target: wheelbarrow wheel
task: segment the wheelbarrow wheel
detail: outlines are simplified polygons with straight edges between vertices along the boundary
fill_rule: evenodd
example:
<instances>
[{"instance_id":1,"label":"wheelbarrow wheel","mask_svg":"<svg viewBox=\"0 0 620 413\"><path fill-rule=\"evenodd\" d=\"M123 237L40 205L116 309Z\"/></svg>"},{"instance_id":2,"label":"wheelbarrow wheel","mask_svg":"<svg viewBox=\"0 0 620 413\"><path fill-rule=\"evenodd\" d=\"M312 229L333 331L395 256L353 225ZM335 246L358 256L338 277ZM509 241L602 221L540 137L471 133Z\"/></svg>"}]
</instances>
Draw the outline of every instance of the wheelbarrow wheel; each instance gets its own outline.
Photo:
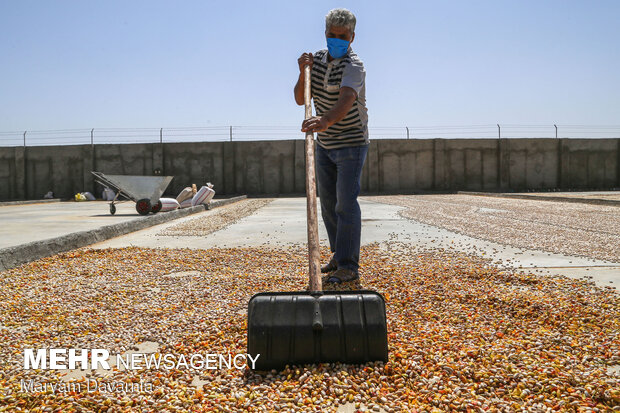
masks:
<instances>
[{"instance_id":1,"label":"wheelbarrow wheel","mask_svg":"<svg viewBox=\"0 0 620 413\"><path fill-rule=\"evenodd\" d=\"M110 204L109 208L111 216L112 215L114 215L116 211L116 206L114 204Z\"/></svg>"},{"instance_id":2,"label":"wheelbarrow wheel","mask_svg":"<svg viewBox=\"0 0 620 413\"><path fill-rule=\"evenodd\" d=\"M146 215L151 211L151 207L150 200L148 199L141 199L136 202L136 211L141 215Z\"/></svg>"},{"instance_id":3,"label":"wheelbarrow wheel","mask_svg":"<svg viewBox=\"0 0 620 413\"><path fill-rule=\"evenodd\" d=\"M152 205L151 212L155 213L154 214L159 212L161 210L162 206L162 204L160 200L158 200L158 202L154 205Z\"/></svg>"}]
</instances>

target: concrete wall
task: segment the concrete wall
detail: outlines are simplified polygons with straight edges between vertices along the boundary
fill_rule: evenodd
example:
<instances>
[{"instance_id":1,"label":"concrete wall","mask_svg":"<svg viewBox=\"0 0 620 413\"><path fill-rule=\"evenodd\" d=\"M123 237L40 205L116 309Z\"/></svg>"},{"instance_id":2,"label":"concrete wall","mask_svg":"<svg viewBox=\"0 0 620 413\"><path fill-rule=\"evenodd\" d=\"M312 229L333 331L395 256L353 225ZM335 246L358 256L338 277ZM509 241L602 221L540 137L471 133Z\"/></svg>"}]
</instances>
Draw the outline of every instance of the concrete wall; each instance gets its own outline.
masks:
<instances>
[{"instance_id":1,"label":"concrete wall","mask_svg":"<svg viewBox=\"0 0 620 413\"><path fill-rule=\"evenodd\" d=\"M210 180L220 195L239 194L299 194L304 192L304 142L300 140L285 141L188 143L14 147L0 147L0 200L37 199L51 189L57 197L68 198L78 192L90 191L99 197L101 189L93 180L90 170L113 174L152 175L157 168L164 174L175 176L166 193L174 196L185 186L195 183L199 186ZM620 187L620 139L433 139L429 140L376 140L371 142L362 177L362 190L366 193L406 193L418 191L451 191L462 190L485 191L516 191L558 188L563 189L608 189Z\"/></svg>"}]
</instances>

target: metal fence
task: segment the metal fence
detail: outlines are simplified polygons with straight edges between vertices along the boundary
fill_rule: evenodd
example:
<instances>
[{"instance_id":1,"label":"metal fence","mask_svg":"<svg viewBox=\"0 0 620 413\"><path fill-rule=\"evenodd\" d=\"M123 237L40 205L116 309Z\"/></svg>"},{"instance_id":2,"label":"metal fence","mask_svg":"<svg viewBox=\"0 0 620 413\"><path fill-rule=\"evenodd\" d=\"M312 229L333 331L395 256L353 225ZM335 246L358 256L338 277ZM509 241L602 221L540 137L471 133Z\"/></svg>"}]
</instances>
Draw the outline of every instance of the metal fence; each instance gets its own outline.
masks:
<instances>
[{"instance_id":1,"label":"metal fence","mask_svg":"<svg viewBox=\"0 0 620 413\"><path fill-rule=\"evenodd\" d=\"M0 132L0 146L31 146L97 144L196 142L279 140L302 139L305 138L298 126L217 126L211 127L145 128L105 128ZM368 127L371 139L432 139L436 138L457 139L563 138L620 138L620 125L547 125L489 124L485 125L413 126Z\"/></svg>"}]
</instances>

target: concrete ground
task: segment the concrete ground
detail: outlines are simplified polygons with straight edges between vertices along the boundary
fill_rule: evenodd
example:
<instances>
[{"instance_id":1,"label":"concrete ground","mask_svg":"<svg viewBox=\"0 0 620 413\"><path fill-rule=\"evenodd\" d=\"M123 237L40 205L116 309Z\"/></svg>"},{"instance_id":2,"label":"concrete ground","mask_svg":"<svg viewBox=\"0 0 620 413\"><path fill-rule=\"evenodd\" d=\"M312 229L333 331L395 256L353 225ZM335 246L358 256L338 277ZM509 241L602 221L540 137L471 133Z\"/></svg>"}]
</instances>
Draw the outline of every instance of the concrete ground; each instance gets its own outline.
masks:
<instances>
[{"instance_id":1,"label":"concrete ground","mask_svg":"<svg viewBox=\"0 0 620 413\"><path fill-rule=\"evenodd\" d=\"M3 233L10 235L0 237L0 249L61 236L81 231L92 230L107 225L130 221L140 217L135 208L135 202L124 202L117 205L117 211L115 215L109 214L109 203L104 201L92 201L88 202L57 202L20 205L0 206L0 224Z\"/></svg>"},{"instance_id":2,"label":"concrete ground","mask_svg":"<svg viewBox=\"0 0 620 413\"><path fill-rule=\"evenodd\" d=\"M589 277L600 286L620 287L620 263L550 253L507 246L492 242L484 241L439 228L403 218L398 214L402 207L375 202L372 197L363 197L360 201L363 222L362 244L379 243L385 246L387 242L396 241L414 244L420 247L450 249L487 257L498 265L546 275L558 274L576 278ZM192 248L267 246L277 247L306 243L306 225L305 198L278 198L267 206L223 229L205 236L165 236L160 234L164 229L177 225L181 222L198 218L207 219L216 211L208 211L95 244L94 248L122 247L135 246L141 247ZM326 232L321 222L319 228L321 245L328 245Z\"/></svg>"},{"instance_id":3,"label":"concrete ground","mask_svg":"<svg viewBox=\"0 0 620 413\"><path fill-rule=\"evenodd\" d=\"M400 241L428 248L445 248L483 256L492 259L496 264L544 274L560 274L575 278L590 277L600 285L620 287L620 262L610 262L511 247L492 242L484 241L425 224L403 218L399 213L402 207L375 202L373 197L363 197L360 202L363 220L362 244ZM165 229L198 217L207 219L218 210L206 211L95 244L95 248L137 246L145 247L196 248L256 246L282 246L306 243L306 225L305 198L278 198L265 207L221 230L206 236L166 236L159 234ZM109 214L107 201L87 202L62 202L6 206L0 207L0 224L6 236L0 237L0 248L10 247L133 220L139 218L133 202L118 203L116 215ZM320 221L319 232L322 245L328 245L326 232Z\"/></svg>"},{"instance_id":4,"label":"concrete ground","mask_svg":"<svg viewBox=\"0 0 620 413\"><path fill-rule=\"evenodd\" d=\"M378 243L389 248L389 242L401 242L413 244L423 248L438 248L459 251L492 259L497 265L516 268L544 275L559 274L574 278L589 277L600 286L620 288L620 263L569 256L511 247L470 237L440 228L404 218L399 213L404 207L379 203L372 197L363 197L360 201L363 219L362 244ZM306 223L305 198L278 198L263 208L223 229L204 236L166 236L161 234L164 230L195 219L208 219L228 208L224 207L202 212L92 245L92 248L141 247L190 248L232 247L254 246L275 247L304 244L306 240ZM110 216L106 202L94 202L82 203L65 202L55 203L0 207L0 225L4 234L11 234L0 238L0 248L13 246L136 219L138 215L135 211L133 202L120 204L116 215ZM327 238L323 225L319 222L319 234L322 245L328 246ZM356 411L353 403L339 407L338 412L347 413ZM74 371L66 377L81 377L83 373ZM141 351L155 351L157 344L148 342L154 347L150 349L140 348ZM194 385L199 386L202 382L196 381Z\"/></svg>"},{"instance_id":5,"label":"concrete ground","mask_svg":"<svg viewBox=\"0 0 620 413\"><path fill-rule=\"evenodd\" d=\"M545 197L559 197L583 199L594 199L611 200L620 201L620 191L597 191L581 192L575 191L577 192L536 192L516 193L514 194L521 195L525 195Z\"/></svg>"}]
</instances>

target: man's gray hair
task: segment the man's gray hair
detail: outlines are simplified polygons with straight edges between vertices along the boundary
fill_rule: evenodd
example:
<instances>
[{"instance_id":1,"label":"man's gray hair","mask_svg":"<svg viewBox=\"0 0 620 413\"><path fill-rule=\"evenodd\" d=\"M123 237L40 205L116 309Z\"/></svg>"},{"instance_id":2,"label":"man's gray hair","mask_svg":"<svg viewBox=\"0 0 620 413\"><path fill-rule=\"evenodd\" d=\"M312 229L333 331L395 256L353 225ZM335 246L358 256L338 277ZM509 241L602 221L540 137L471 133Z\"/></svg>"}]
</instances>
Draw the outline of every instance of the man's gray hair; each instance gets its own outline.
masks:
<instances>
[{"instance_id":1,"label":"man's gray hair","mask_svg":"<svg viewBox=\"0 0 620 413\"><path fill-rule=\"evenodd\" d=\"M326 16L326 30L329 30L332 26L341 27L345 27L349 29L352 34L355 31L356 19L355 15L350 11L343 8L331 9Z\"/></svg>"}]
</instances>

